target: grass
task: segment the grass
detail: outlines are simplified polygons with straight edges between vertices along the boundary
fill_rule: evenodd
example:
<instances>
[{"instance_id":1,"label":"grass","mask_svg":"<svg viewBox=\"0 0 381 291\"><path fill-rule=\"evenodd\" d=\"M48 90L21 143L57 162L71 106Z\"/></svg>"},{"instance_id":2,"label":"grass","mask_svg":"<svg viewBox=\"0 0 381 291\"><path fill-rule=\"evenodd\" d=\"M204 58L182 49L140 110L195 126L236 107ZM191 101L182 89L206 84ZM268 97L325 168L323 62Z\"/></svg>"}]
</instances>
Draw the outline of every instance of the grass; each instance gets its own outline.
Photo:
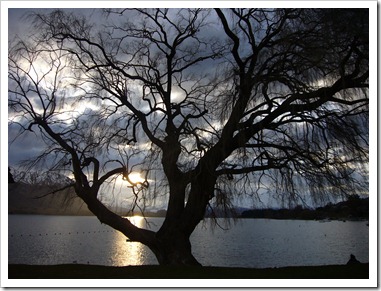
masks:
<instances>
[{"instance_id":1,"label":"grass","mask_svg":"<svg viewBox=\"0 0 381 291\"><path fill-rule=\"evenodd\" d=\"M37 265L9 264L8 275L9 279L369 279L369 264L337 265L292 267L272 268L261 269L247 268L209 267L176 267L151 265L119 267L92 265L71 264L57 265Z\"/></svg>"}]
</instances>

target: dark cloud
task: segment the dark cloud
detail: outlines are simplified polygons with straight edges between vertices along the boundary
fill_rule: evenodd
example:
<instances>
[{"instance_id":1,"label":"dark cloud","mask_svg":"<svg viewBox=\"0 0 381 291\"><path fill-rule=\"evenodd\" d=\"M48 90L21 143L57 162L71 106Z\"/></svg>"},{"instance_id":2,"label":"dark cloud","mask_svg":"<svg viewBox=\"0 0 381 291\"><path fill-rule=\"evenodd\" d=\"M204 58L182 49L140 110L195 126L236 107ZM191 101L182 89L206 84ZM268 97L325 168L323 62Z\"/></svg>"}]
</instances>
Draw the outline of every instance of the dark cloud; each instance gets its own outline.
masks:
<instances>
[{"instance_id":1,"label":"dark cloud","mask_svg":"<svg viewBox=\"0 0 381 291\"><path fill-rule=\"evenodd\" d=\"M42 14L49 13L57 9L61 9L68 12L72 12L80 14L85 15L90 18L94 21L99 20L99 15L93 15L100 12L100 9L88 8L8 8L8 34L9 40L17 36L21 37L26 35L30 35L33 31L33 27L31 24L31 19L28 19L28 15L32 13L40 13Z\"/></svg>"},{"instance_id":2,"label":"dark cloud","mask_svg":"<svg viewBox=\"0 0 381 291\"><path fill-rule=\"evenodd\" d=\"M21 161L27 160L40 154L46 146L39 136L36 133L28 131L25 132L21 135L19 135L20 131L20 126L16 125L9 125L8 128L8 164L11 166L15 166L19 165Z\"/></svg>"}]
</instances>

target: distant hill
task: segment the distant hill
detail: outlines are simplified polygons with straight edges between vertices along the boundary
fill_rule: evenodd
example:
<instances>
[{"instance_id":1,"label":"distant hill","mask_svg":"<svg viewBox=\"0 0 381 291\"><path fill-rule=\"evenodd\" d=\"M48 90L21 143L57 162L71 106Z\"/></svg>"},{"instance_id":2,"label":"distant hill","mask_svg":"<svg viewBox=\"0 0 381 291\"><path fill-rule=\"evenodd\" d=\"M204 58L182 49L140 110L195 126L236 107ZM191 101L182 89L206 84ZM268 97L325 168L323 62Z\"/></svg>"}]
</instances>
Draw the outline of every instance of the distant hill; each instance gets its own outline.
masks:
<instances>
[{"instance_id":1,"label":"distant hill","mask_svg":"<svg viewBox=\"0 0 381 291\"><path fill-rule=\"evenodd\" d=\"M357 195L349 196L347 201L340 202L336 204L329 204L323 207L319 207L315 209L309 209L298 206L293 209L253 209L242 212L241 217L244 218L259 218L282 219L291 219L314 220L321 220L325 219L338 220L365 219L369 219L369 198L361 198Z\"/></svg>"},{"instance_id":2,"label":"distant hill","mask_svg":"<svg viewBox=\"0 0 381 291\"><path fill-rule=\"evenodd\" d=\"M8 184L8 214L34 214L67 215L92 215L92 214L87 207L79 197L77 197L72 188L61 191L53 194L49 194L60 186L45 185L43 184L29 184L21 182ZM41 198L37 198L35 197L45 196Z\"/></svg>"},{"instance_id":3,"label":"distant hill","mask_svg":"<svg viewBox=\"0 0 381 291\"><path fill-rule=\"evenodd\" d=\"M70 188L51 194L54 190L63 188L64 187L56 184L50 180L46 180L47 183L42 179L38 181L33 180L34 183L18 182L12 183L8 183L8 214L29 214L52 215L93 215L90 211L87 206L76 194L73 188ZM140 211L132 212L127 209L119 207L116 209L106 205L111 210L121 215L129 216L136 215L141 215ZM144 212L146 217L165 217L166 211L164 210L159 210L151 209Z\"/></svg>"}]
</instances>

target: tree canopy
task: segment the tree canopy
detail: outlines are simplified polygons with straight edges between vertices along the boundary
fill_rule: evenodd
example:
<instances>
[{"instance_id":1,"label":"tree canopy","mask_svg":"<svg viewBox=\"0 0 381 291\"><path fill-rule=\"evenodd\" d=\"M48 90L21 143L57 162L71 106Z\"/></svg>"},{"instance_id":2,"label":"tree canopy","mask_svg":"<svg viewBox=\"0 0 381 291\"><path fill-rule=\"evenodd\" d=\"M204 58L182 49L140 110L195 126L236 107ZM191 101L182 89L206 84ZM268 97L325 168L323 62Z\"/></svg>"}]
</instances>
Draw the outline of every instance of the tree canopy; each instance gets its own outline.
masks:
<instances>
[{"instance_id":1,"label":"tree canopy","mask_svg":"<svg viewBox=\"0 0 381 291\"><path fill-rule=\"evenodd\" d=\"M208 207L230 207L237 196L251 196L260 200L262 195L270 194L287 205L299 205L309 199L320 203L333 196L345 196L355 193L367 193L368 123L369 30L367 9L103 9L101 21L91 21L87 16L71 11L55 10L45 14L33 14L29 16L36 33L27 39L19 39L11 44L9 55L9 99L10 125L19 125L21 133L31 131L44 141L45 146L39 156L33 160L33 165L42 164L50 169L72 173L74 190L101 221L119 230L132 239L148 245L162 263L196 263L190 252L189 237ZM158 233L140 229L105 206L101 198L102 191L111 191L110 183L118 184L125 180L124 187L131 190L131 210L138 208L143 211L147 201L164 198L167 205L166 218ZM141 180L131 180L132 172L141 172Z\"/></svg>"}]
</instances>

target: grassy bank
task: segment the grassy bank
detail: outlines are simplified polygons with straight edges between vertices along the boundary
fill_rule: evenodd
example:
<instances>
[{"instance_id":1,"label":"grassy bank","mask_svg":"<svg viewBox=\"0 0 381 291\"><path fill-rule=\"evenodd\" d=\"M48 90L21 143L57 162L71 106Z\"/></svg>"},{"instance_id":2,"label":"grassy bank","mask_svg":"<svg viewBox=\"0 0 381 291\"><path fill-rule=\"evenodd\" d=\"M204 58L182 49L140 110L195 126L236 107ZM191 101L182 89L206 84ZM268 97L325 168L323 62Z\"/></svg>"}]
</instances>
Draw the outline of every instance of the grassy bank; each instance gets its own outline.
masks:
<instances>
[{"instance_id":1,"label":"grassy bank","mask_svg":"<svg viewBox=\"0 0 381 291\"><path fill-rule=\"evenodd\" d=\"M9 279L369 279L369 264L339 265L318 266L296 267L269 268L265 269L241 268L211 267L188 267L144 266L137 266L117 267L75 264L59 265L15 265L11 264L9 267Z\"/></svg>"}]
</instances>

